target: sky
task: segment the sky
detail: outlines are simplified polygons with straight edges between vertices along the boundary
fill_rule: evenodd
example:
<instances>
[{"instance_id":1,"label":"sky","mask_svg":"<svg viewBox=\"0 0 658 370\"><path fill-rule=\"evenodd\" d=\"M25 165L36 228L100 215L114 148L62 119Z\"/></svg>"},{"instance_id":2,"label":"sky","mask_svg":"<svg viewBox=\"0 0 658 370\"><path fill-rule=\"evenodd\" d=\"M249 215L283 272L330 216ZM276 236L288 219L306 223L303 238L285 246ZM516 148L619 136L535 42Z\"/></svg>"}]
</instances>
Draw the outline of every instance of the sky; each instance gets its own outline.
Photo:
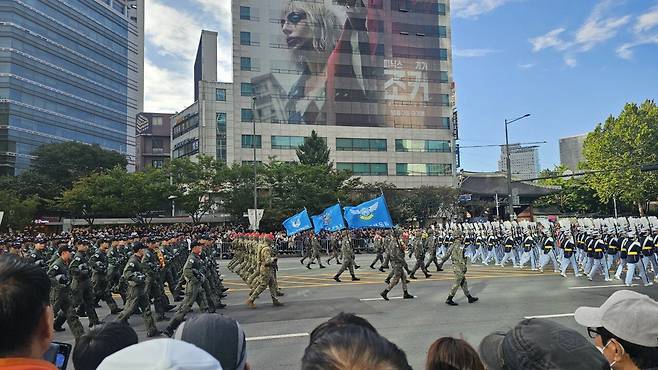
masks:
<instances>
[{"instance_id":1,"label":"sky","mask_svg":"<svg viewBox=\"0 0 658 370\"><path fill-rule=\"evenodd\" d=\"M453 73L457 88L457 108L459 112L460 144L464 146L504 144L504 121L530 113L530 117L510 125L510 143L541 142L539 151L541 168L550 168L559 163L559 138L586 133L611 115L618 115L626 103L658 98L658 0L452 0ZM218 71L220 81L231 81L230 0L146 0L145 111L173 112L182 110L193 102L193 62L202 28L219 32ZM461 152L462 169L473 171L496 171L500 148L464 148Z\"/></svg>"}]
</instances>

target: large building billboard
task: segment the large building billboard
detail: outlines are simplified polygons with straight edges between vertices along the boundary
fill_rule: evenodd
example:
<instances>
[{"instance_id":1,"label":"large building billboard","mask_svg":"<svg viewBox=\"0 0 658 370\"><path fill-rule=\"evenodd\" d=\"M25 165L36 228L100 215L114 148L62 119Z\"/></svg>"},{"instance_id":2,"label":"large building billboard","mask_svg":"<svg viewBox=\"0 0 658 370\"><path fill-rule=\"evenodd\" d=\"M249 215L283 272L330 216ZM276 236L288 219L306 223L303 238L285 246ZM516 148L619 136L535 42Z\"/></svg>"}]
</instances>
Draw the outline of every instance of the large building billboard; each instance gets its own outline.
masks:
<instances>
[{"instance_id":1,"label":"large building billboard","mask_svg":"<svg viewBox=\"0 0 658 370\"><path fill-rule=\"evenodd\" d=\"M258 121L293 124L438 129L449 129L452 113L450 105L448 20L444 3L436 0L417 0L259 0L246 2L240 8L240 19L249 21L240 23L240 42L237 43L240 67L241 95L256 95L255 117Z\"/></svg>"}]
</instances>

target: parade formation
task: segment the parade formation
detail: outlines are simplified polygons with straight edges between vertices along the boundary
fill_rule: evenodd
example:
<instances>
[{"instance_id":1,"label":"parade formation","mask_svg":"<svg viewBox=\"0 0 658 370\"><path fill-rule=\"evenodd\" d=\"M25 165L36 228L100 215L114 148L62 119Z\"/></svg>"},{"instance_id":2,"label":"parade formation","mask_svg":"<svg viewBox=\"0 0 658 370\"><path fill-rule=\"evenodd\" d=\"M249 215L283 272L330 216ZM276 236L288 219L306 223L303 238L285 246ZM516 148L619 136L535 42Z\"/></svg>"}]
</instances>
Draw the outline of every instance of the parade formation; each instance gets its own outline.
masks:
<instances>
[{"instance_id":1,"label":"parade formation","mask_svg":"<svg viewBox=\"0 0 658 370\"><path fill-rule=\"evenodd\" d=\"M449 260L452 265L455 279L445 303L455 307L454 296L460 288L472 304L479 299L470 294L466 278L468 264L494 265L503 268L528 269L539 272L552 271L566 277L623 281L628 287L637 282L650 287L658 278L658 218L645 218L563 219L552 222L519 222L451 223L420 228L373 229L315 233L308 231L289 236L282 234L241 233L205 227L197 230L186 227L127 233L111 229L95 233L83 230L51 236L40 235L3 238L0 242L1 252L20 255L46 271L53 284L51 301L55 315L54 330L63 331L65 322L75 338L85 333L79 317L88 317L90 327L101 324L96 312L103 301L117 320L126 322L133 314L142 314L148 336L171 335L196 303L200 312L214 312L227 306L222 301L230 290L224 286L218 262L221 255L232 257L226 267L241 278L250 290L245 301L248 307L256 309L256 299L268 288L273 306L284 306L278 299L285 294L277 285L278 250L295 250L302 256L301 263L311 270L313 263L324 269L335 259L340 266L333 278L338 283L344 271L349 271L352 281L358 281L355 253L372 252L375 256L369 268L389 274L381 280L386 285L380 296L387 301L389 292L401 283L404 299L414 298L407 288L420 269L426 279L431 277L429 269L433 263L438 274ZM169 321L163 331L158 330L156 322ZM171 320L165 313L174 310ZM115 297L123 303L120 309ZM322 252L327 256L324 264Z\"/></svg>"}]
</instances>

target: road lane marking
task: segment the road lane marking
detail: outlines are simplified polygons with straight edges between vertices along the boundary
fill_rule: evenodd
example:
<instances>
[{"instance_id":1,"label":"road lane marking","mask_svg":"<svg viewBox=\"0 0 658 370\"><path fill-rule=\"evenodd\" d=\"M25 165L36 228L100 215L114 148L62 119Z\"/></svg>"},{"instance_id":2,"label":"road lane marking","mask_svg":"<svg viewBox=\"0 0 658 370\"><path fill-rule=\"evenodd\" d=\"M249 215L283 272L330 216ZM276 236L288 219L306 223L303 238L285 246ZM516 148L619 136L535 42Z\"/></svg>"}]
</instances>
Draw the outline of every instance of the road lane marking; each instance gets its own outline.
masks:
<instances>
[{"instance_id":1,"label":"road lane marking","mask_svg":"<svg viewBox=\"0 0 658 370\"><path fill-rule=\"evenodd\" d=\"M628 287L624 284L615 284L614 285L610 285L590 286L568 287L568 289L572 290L589 289L607 288L626 287ZM633 284L630 286L634 287L639 285L638 284Z\"/></svg>"},{"instance_id":2,"label":"road lane marking","mask_svg":"<svg viewBox=\"0 0 658 370\"><path fill-rule=\"evenodd\" d=\"M374 301L383 301L385 300L381 297L377 298L363 298L359 300L363 302ZM401 296L398 296L394 297L388 297L390 301L391 300L396 300L403 299L403 297ZM415 296L415 298L418 298L418 296Z\"/></svg>"},{"instance_id":3,"label":"road lane marking","mask_svg":"<svg viewBox=\"0 0 658 370\"><path fill-rule=\"evenodd\" d=\"M575 316L574 315L574 313L569 313L567 314L558 314L548 315L530 316L523 317L526 319L532 319L539 318L543 319L552 318L571 317Z\"/></svg>"},{"instance_id":4,"label":"road lane marking","mask_svg":"<svg viewBox=\"0 0 658 370\"><path fill-rule=\"evenodd\" d=\"M293 333L295 334L290 334L274 335L268 336L250 337L246 338L246 341L260 341L269 340L284 339L291 338L304 337L309 336L309 333Z\"/></svg>"}]
</instances>

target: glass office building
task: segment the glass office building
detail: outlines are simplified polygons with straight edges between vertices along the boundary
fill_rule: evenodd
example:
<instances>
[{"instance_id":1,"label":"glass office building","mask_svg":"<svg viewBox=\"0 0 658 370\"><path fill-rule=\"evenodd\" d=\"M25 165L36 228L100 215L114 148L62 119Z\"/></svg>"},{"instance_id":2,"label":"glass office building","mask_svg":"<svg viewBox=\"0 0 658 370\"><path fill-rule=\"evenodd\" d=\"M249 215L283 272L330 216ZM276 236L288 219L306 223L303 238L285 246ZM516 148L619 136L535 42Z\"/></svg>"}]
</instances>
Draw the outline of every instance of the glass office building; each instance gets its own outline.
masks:
<instances>
[{"instance_id":1,"label":"glass office building","mask_svg":"<svg viewBox=\"0 0 658 370\"><path fill-rule=\"evenodd\" d=\"M130 163L134 166L135 148L135 116L143 107L143 0L21 0L17 1L3 1L0 6L0 174L18 174L29 166L32 151L40 145L53 142L76 141L93 144L122 153L128 157Z\"/></svg>"}]
</instances>

